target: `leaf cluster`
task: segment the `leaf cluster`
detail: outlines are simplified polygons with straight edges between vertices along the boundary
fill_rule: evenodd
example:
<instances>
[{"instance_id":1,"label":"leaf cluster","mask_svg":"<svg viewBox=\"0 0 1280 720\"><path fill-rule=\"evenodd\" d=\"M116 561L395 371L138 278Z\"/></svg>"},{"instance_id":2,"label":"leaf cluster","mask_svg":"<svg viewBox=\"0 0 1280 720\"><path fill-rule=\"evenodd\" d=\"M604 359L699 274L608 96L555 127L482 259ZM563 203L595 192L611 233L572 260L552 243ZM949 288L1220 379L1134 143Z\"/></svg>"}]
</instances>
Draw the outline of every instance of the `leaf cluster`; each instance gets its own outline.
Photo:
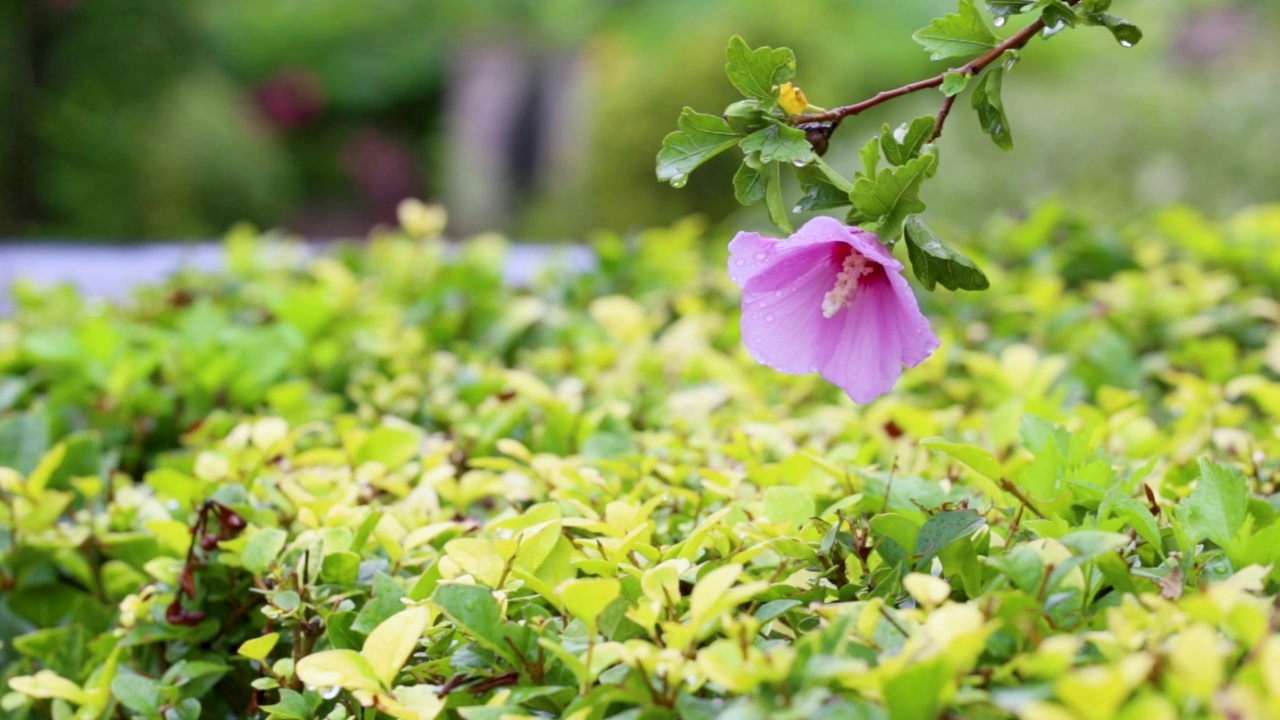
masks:
<instances>
[{"instance_id":1,"label":"leaf cluster","mask_svg":"<svg viewBox=\"0 0 1280 720\"><path fill-rule=\"evenodd\" d=\"M1005 76L1020 59L1020 49L1031 37L1022 34L1003 41L973 0L960 0L958 11L935 20L912 36L936 60L965 60L921 87L939 86L947 101L937 117L923 116L890 131L888 126L862 149L862 168L849 181L821 157L840 120L807 120L781 105L782 96L795 97L796 58L789 48L750 48L739 36L731 39L726 54L726 74L745 99L729 106L720 119L685 108L678 121L678 129L666 137L657 158L657 178L680 189L698 166L736 145L744 154L733 180L735 198L744 205L764 204L772 222L787 234L793 230L782 188L782 168L791 169L803 193L791 213L847 208L846 221L877 233L884 244L895 245L914 216L907 234L908 258L918 279L930 291L940 282L946 289L982 290L990 283L974 262L950 247L916 217L927 208L919 196L923 184L937 172L939 153L934 143L956 97L971 87L970 103L984 132L1004 151L1013 149L1013 137L1002 94ZM1130 47L1141 39L1141 31L1130 22L1108 14L1111 0L992 0L984 4L998 27L1015 15L1031 14L1038 17L1027 30L1048 37L1081 24L1107 27L1122 45ZM882 154L889 167L879 169ZM879 95L865 104L878 104Z\"/></svg>"}]
</instances>

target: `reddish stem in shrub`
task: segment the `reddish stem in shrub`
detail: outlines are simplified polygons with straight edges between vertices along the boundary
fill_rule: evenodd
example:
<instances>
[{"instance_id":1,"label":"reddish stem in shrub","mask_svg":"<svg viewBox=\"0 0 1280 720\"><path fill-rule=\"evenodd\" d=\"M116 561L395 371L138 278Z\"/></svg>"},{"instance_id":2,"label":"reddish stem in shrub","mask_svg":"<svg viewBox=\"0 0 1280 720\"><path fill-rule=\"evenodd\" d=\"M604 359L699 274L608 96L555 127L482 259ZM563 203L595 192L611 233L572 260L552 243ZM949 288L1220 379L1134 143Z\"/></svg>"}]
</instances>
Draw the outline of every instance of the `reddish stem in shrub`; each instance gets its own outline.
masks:
<instances>
[{"instance_id":1,"label":"reddish stem in shrub","mask_svg":"<svg viewBox=\"0 0 1280 720\"><path fill-rule=\"evenodd\" d=\"M200 507L196 522L191 529L192 540L188 548L186 560L178 578L178 588L173 600L166 609L165 618L171 625L196 626L205 619L205 613L198 610L189 610L183 606L183 598L196 601L195 569L203 564L197 554L197 547L207 552L216 548L218 542L229 539L239 533L246 525L244 518L227 506L212 500L206 500ZM215 512L218 519L218 529L216 533L208 530L210 519Z\"/></svg>"}]
</instances>

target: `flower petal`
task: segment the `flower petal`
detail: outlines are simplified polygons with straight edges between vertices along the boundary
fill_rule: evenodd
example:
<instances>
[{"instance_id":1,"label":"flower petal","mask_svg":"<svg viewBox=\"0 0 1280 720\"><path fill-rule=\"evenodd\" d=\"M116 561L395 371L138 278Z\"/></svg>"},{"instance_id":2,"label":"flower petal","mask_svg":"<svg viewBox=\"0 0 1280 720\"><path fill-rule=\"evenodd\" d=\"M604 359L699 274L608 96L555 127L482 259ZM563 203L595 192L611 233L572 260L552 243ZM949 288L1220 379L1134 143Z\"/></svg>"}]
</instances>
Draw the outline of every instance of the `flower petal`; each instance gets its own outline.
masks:
<instances>
[{"instance_id":1,"label":"flower petal","mask_svg":"<svg viewBox=\"0 0 1280 720\"><path fill-rule=\"evenodd\" d=\"M932 330L926 317L921 313L916 296L901 272L894 272L886 269L886 274L897 299L895 306L898 314L897 325L902 336L903 353L901 359L907 367L915 367L931 355L940 345L940 340Z\"/></svg>"},{"instance_id":2,"label":"flower petal","mask_svg":"<svg viewBox=\"0 0 1280 720\"><path fill-rule=\"evenodd\" d=\"M866 257L887 268L902 269L901 263L893 257L889 249L884 246L873 233L869 233L855 227L850 227L831 217L820 216L812 219L803 226L786 242L786 246L801 246L827 242L844 242Z\"/></svg>"},{"instance_id":3,"label":"flower petal","mask_svg":"<svg viewBox=\"0 0 1280 720\"><path fill-rule=\"evenodd\" d=\"M857 228L847 228L849 244L858 252L889 270L902 271L903 267L900 261L893 257L890 250L880 242L876 235L861 230Z\"/></svg>"},{"instance_id":4,"label":"flower petal","mask_svg":"<svg viewBox=\"0 0 1280 720\"><path fill-rule=\"evenodd\" d=\"M818 349L819 372L828 380L844 389L855 402L867 403L889 391L901 374L903 364L916 365L933 352L939 344L900 273L887 269L868 275L860 285L850 307L831 318L838 323L838 331L821 337ZM899 282L910 297L908 303L899 292Z\"/></svg>"},{"instance_id":5,"label":"flower petal","mask_svg":"<svg viewBox=\"0 0 1280 720\"><path fill-rule=\"evenodd\" d=\"M747 281L757 273L767 268L776 252L779 240L765 237L757 233L738 232L729 244L730 257L728 264L728 272L731 280L740 287L744 287Z\"/></svg>"},{"instance_id":6,"label":"flower petal","mask_svg":"<svg viewBox=\"0 0 1280 720\"><path fill-rule=\"evenodd\" d=\"M820 243L843 242L852 244L850 234L856 230L834 218L826 216L819 216L810 220L798 229L785 243L789 246L801 247Z\"/></svg>"},{"instance_id":7,"label":"flower petal","mask_svg":"<svg viewBox=\"0 0 1280 720\"><path fill-rule=\"evenodd\" d=\"M803 374L817 370L818 365L816 352L819 337L833 331L832 322L822 316L822 297L834 284L839 269L831 260L831 247L812 246L775 256L776 263L748 280L743 290L741 324L743 344L756 361L777 371L789 374Z\"/></svg>"},{"instance_id":8,"label":"flower petal","mask_svg":"<svg viewBox=\"0 0 1280 720\"><path fill-rule=\"evenodd\" d=\"M817 371L844 390L857 402L866 403L887 392L901 375L903 365L916 366L940 345L902 274L903 266L874 234L847 226L833 218L818 216L785 240L777 240L754 233L739 233L730 244L729 274L743 290L742 341L755 360L780 372L795 374ZM850 305L829 319L822 316L823 299L834 286L847 252L840 249L840 242L875 263L875 271L862 278Z\"/></svg>"}]
</instances>

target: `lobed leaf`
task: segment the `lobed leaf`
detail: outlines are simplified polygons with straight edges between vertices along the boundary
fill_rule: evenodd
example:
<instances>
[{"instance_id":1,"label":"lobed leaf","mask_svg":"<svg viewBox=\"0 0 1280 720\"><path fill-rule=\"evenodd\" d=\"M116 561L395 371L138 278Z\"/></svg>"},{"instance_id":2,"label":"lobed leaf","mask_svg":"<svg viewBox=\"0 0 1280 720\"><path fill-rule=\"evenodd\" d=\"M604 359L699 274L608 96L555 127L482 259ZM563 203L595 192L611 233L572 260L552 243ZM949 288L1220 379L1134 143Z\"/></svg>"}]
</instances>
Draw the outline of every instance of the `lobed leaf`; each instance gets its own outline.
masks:
<instances>
[{"instance_id":1,"label":"lobed leaf","mask_svg":"<svg viewBox=\"0 0 1280 720\"><path fill-rule=\"evenodd\" d=\"M739 35L730 39L726 54L726 72L732 84L746 97L771 102L777 99L775 88L795 77L796 59L791 49L762 47L752 50Z\"/></svg>"},{"instance_id":2,"label":"lobed leaf","mask_svg":"<svg viewBox=\"0 0 1280 720\"><path fill-rule=\"evenodd\" d=\"M1005 67L999 64L992 64L977 79L971 97L972 107L976 110L981 127L990 136L997 146L1006 151L1012 150L1013 142L1001 95Z\"/></svg>"},{"instance_id":3,"label":"lobed leaf","mask_svg":"<svg viewBox=\"0 0 1280 720\"><path fill-rule=\"evenodd\" d=\"M677 130L664 137L662 149L658 152L656 173L658 181L665 181L677 188L683 187L690 173L716 155L737 144L742 138L725 120L717 116L698 113L686 106L679 117Z\"/></svg>"},{"instance_id":4,"label":"lobed leaf","mask_svg":"<svg viewBox=\"0 0 1280 720\"><path fill-rule=\"evenodd\" d=\"M918 198L921 184L936 170L937 156L933 154L926 154L915 158L896 168L881 170L874 178L863 176L856 180L850 196L856 211L864 218L879 223L879 234L882 241L891 242L901 234L903 224L908 216L921 212L925 209L925 204Z\"/></svg>"},{"instance_id":5,"label":"lobed leaf","mask_svg":"<svg viewBox=\"0 0 1280 720\"><path fill-rule=\"evenodd\" d=\"M926 289L932 291L938 283L949 290L986 290L989 286L989 281L979 268L967 257L944 244L917 216L912 216L905 222L904 237L907 246L909 259L916 277Z\"/></svg>"},{"instance_id":6,"label":"lobed leaf","mask_svg":"<svg viewBox=\"0 0 1280 720\"><path fill-rule=\"evenodd\" d=\"M807 164L816 158L803 130L788 125L772 124L753 133L741 141L741 148L745 153L754 154L760 163L787 162L797 164Z\"/></svg>"},{"instance_id":7,"label":"lobed leaf","mask_svg":"<svg viewBox=\"0 0 1280 720\"><path fill-rule=\"evenodd\" d=\"M977 9L974 0L961 0L958 12L936 19L929 25L913 34L913 39L931 53L931 60L937 61L949 58L973 56L994 48L999 44L999 40Z\"/></svg>"}]
</instances>

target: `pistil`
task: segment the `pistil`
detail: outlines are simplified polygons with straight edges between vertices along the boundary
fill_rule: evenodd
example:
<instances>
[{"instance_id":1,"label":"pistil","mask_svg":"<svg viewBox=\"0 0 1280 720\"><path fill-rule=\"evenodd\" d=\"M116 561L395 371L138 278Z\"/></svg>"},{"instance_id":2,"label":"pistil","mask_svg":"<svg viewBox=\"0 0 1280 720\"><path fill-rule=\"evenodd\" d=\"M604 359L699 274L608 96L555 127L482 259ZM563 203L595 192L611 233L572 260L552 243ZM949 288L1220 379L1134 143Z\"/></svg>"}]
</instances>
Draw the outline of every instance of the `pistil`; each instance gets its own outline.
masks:
<instances>
[{"instance_id":1,"label":"pistil","mask_svg":"<svg viewBox=\"0 0 1280 720\"><path fill-rule=\"evenodd\" d=\"M851 252L844 260L834 286L824 297L822 307L824 318L831 318L842 308L850 306L857 290L860 278L871 273L874 267L862 254L855 252Z\"/></svg>"}]
</instances>

